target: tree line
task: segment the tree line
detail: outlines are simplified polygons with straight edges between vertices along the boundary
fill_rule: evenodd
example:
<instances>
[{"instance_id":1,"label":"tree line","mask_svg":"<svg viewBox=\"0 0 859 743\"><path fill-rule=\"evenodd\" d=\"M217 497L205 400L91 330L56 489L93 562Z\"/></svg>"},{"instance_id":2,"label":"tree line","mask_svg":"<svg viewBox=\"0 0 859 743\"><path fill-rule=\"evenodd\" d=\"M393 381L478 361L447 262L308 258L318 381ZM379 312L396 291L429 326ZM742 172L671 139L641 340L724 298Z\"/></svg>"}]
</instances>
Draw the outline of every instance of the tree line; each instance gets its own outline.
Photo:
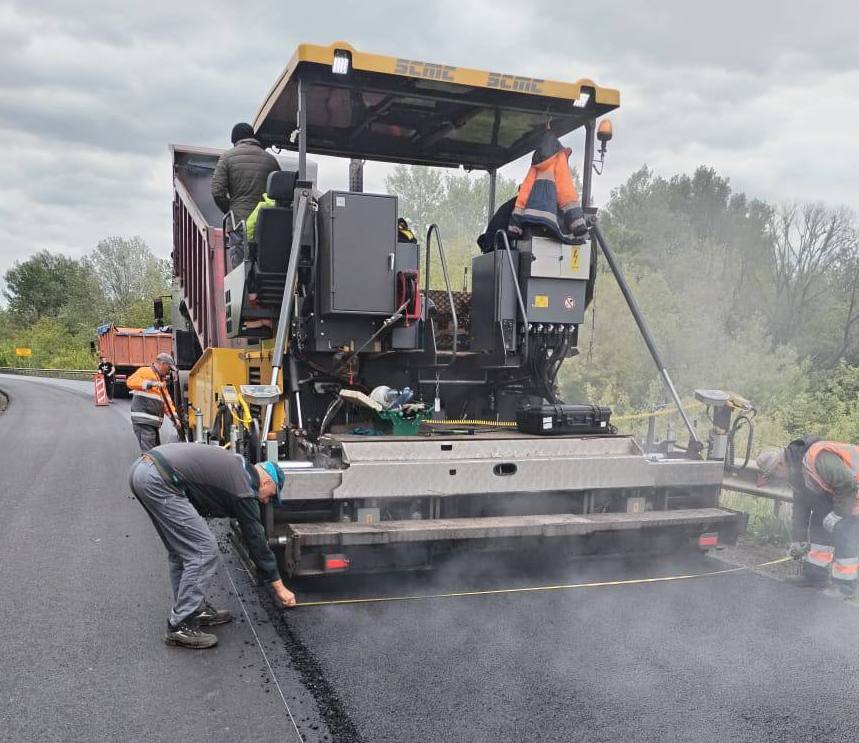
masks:
<instances>
[{"instance_id":1,"label":"tree line","mask_svg":"<svg viewBox=\"0 0 859 743\"><path fill-rule=\"evenodd\" d=\"M87 256L77 259L43 250L23 261L18 261L4 274L6 307L0 310L0 366L13 366L22 362L15 355L15 348L30 348L33 356L25 361L34 368L94 369L95 359L89 347L99 325L109 323L133 327L147 327L153 323L153 298L169 294L172 270L169 261L155 257L140 237L125 238L113 236L100 241Z\"/></svg>"}]
</instances>

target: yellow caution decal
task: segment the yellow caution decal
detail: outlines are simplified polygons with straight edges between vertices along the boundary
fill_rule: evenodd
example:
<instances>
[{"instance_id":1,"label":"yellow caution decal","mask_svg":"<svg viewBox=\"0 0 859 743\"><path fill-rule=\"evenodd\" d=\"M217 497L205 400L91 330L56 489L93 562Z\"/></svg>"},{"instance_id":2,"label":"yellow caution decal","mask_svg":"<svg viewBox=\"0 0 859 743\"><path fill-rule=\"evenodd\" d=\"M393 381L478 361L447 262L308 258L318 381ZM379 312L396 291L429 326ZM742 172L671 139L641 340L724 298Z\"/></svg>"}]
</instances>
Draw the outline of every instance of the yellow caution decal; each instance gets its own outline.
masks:
<instances>
[{"instance_id":1,"label":"yellow caution decal","mask_svg":"<svg viewBox=\"0 0 859 743\"><path fill-rule=\"evenodd\" d=\"M533 303L533 308L539 308L544 309L549 308L549 295L535 295Z\"/></svg>"}]
</instances>

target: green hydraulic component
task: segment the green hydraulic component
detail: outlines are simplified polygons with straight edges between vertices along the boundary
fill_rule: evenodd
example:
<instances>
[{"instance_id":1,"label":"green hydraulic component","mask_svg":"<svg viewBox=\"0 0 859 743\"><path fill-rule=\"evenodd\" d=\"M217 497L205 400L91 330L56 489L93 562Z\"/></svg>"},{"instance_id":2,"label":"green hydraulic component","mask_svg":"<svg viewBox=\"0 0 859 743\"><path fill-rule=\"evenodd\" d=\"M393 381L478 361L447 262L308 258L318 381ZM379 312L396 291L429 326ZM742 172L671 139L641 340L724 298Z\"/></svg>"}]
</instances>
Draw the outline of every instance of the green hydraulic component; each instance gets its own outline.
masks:
<instances>
[{"instance_id":1,"label":"green hydraulic component","mask_svg":"<svg viewBox=\"0 0 859 743\"><path fill-rule=\"evenodd\" d=\"M391 410L373 411L377 420L391 427L391 433L396 436L408 436L417 435L421 424L431 418L433 412L429 406L407 406L401 410Z\"/></svg>"}]
</instances>

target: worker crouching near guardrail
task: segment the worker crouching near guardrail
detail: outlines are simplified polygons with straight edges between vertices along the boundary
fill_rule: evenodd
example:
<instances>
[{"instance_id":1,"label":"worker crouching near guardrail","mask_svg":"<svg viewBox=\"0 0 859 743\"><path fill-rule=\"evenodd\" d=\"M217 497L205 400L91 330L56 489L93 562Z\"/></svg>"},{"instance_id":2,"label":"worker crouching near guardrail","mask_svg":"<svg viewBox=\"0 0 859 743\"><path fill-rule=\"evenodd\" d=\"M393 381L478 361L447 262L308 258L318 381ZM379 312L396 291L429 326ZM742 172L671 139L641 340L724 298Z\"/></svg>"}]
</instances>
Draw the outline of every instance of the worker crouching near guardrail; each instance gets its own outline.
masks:
<instances>
[{"instance_id":1,"label":"worker crouching near guardrail","mask_svg":"<svg viewBox=\"0 0 859 743\"><path fill-rule=\"evenodd\" d=\"M174 599L164 640L167 644L191 648L208 648L217 644L217 636L200 629L230 622L232 617L228 611L215 609L206 600L207 589L217 567L219 550L216 539L202 517L236 518L261 579L270 585L277 601L285 607L295 606L295 596L282 582L275 557L268 546L259 504L266 503L279 492L285 479L283 472L272 462L251 466L240 456L220 448L191 443L173 443L154 448L144 454L133 464L129 474L131 490L146 511L167 551Z\"/></svg>"},{"instance_id":2,"label":"worker crouching near guardrail","mask_svg":"<svg viewBox=\"0 0 859 743\"><path fill-rule=\"evenodd\" d=\"M792 442L784 449L767 449L756 460L761 473L760 485L769 480L787 480L793 489L791 556L802 561L800 575L791 582L801 586L824 589L828 595L849 599L855 596L859 565L859 447L848 444L821 440L816 437L806 437Z\"/></svg>"}]
</instances>

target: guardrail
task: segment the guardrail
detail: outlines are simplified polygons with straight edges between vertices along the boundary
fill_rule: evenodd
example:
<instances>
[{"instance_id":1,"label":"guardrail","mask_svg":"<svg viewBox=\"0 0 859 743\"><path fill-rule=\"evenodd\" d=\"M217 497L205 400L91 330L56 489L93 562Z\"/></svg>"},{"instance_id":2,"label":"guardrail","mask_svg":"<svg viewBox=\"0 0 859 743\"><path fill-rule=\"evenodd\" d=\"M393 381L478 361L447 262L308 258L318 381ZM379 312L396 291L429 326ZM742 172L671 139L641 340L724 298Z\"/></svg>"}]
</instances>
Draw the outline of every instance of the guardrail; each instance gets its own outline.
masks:
<instances>
[{"instance_id":1,"label":"guardrail","mask_svg":"<svg viewBox=\"0 0 859 743\"><path fill-rule=\"evenodd\" d=\"M90 381L97 370L44 369L18 367L0 367L0 374L8 374L24 376L44 377L53 378L79 380Z\"/></svg>"},{"instance_id":2,"label":"guardrail","mask_svg":"<svg viewBox=\"0 0 859 743\"><path fill-rule=\"evenodd\" d=\"M722 489L729 491L760 498L771 500L773 504L773 514L778 517L783 503L792 503L793 499L792 490L786 485L767 484L766 486L757 486L757 477L759 473L756 467L751 466L736 470L728 469L723 476Z\"/></svg>"}]
</instances>

